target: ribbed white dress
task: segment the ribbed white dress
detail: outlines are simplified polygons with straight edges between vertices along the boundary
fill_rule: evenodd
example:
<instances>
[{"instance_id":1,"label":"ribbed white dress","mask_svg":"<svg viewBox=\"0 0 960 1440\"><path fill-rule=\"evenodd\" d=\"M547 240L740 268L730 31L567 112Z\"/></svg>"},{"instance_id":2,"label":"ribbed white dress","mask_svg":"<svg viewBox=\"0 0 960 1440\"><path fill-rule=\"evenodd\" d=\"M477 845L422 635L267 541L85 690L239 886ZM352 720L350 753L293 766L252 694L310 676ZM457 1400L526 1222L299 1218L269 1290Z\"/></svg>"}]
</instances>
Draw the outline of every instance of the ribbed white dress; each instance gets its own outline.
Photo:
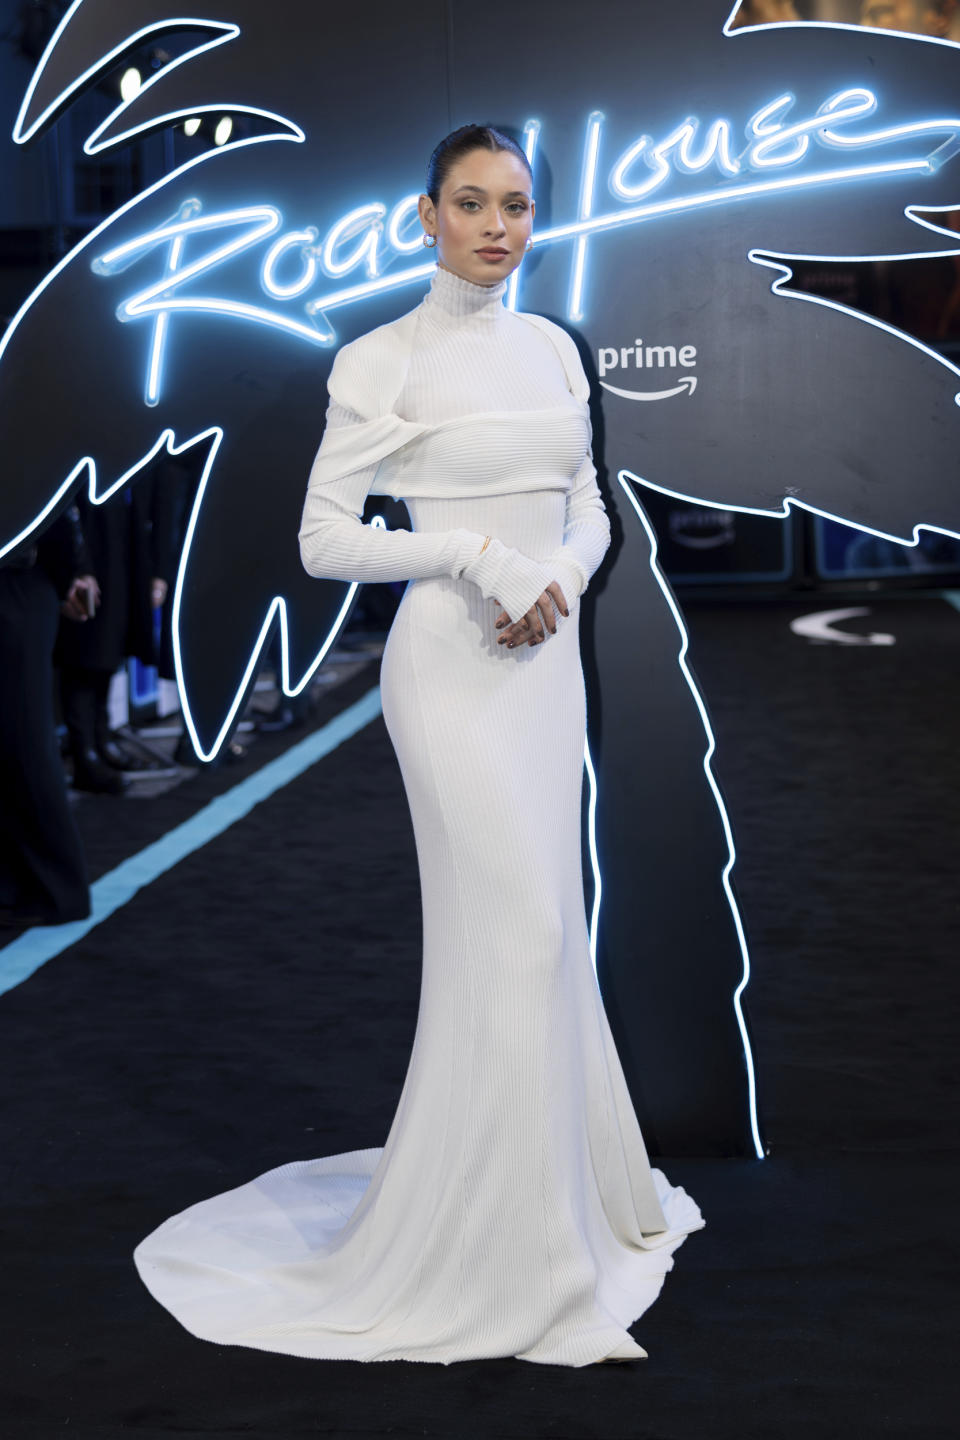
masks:
<instances>
[{"instance_id":1,"label":"ribbed white dress","mask_svg":"<svg viewBox=\"0 0 960 1440\"><path fill-rule=\"evenodd\" d=\"M579 596L609 545L609 529L590 456L587 384L571 341L547 322L506 310L502 285L481 288L438 268L428 295L405 324L406 345L398 352L389 326L343 348L331 373L327 430L310 479L300 539L304 564L313 574L361 580L410 579L389 636L382 664L383 709L411 808L421 876L424 942L422 991L414 1048L398 1108L384 1147L286 1164L164 1222L134 1252L140 1275L156 1298L199 1338L308 1357L448 1362L498 1356L579 1367L621 1350L642 1355L625 1330L654 1301L683 1237L705 1223L694 1200L650 1166L598 991L589 951L581 875L580 816L586 704L578 644ZM571 613L541 645L497 646L495 597L514 617L529 608L551 578L561 582ZM413 533L362 526L359 516L370 490L406 497ZM392 347L395 397L389 415L364 413Z\"/></svg>"}]
</instances>

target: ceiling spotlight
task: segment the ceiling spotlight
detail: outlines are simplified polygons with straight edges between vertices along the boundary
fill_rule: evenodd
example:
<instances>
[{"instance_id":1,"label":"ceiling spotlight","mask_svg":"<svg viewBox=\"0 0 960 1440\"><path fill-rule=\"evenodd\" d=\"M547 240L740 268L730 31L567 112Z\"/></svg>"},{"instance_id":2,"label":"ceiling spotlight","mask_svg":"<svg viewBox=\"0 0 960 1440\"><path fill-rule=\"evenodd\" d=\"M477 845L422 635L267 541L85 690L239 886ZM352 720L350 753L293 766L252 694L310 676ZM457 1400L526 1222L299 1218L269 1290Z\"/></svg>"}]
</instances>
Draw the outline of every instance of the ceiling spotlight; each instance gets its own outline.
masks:
<instances>
[{"instance_id":1,"label":"ceiling spotlight","mask_svg":"<svg viewBox=\"0 0 960 1440\"><path fill-rule=\"evenodd\" d=\"M130 67L123 73L120 83L121 95L125 103L131 101L140 91L142 84L141 72L135 67Z\"/></svg>"},{"instance_id":2,"label":"ceiling spotlight","mask_svg":"<svg viewBox=\"0 0 960 1440\"><path fill-rule=\"evenodd\" d=\"M214 134L214 140L216 145L221 146L227 143L233 131L233 120L228 116L221 119L217 125Z\"/></svg>"},{"instance_id":3,"label":"ceiling spotlight","mask_svg":"<svg viewBox=\"0 0 960 1440\"><path fill-rule=\"evenodd\" d=\"M202 122L201 117L192 117L184 122L183 128L184 132L187 136L194 136L200 128Z\"/></svg>"}]
</instances>

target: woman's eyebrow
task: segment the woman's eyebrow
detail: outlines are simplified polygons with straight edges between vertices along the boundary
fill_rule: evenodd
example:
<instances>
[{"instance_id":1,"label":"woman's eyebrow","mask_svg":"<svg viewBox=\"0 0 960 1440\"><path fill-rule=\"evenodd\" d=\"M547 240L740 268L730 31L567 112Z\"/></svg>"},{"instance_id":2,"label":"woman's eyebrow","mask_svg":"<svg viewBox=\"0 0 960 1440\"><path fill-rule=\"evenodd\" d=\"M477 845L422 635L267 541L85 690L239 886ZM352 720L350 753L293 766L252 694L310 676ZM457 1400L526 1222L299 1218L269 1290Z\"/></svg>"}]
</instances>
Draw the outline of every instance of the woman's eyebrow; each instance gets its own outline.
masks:
<instances>
[{"instance_id":1,"label":"woman's eyebrow","mask_svg":"<svg viewBox=\"0 0 960 1440\"><path fill-rule=\"evenodd\" d=\"M475 194L481 194L486 198L486 190L478 184L458 184L458 186L453 194L461 194L462 190L470 190ZM504 200L510 200L514 199L526 200L531 199L526 190L507 190L504 195Z\"/></svg>"},{"instance_id":2,"label":"woman's eyebrow","mask_svg":"<svg viewBox=\"0 0 960 1440\"><path fill-rule=\"evenodd\" d=\"M469 191L478 195L486 196L487 192L484 188L468 184L464 184L456 188L458 189L453 193L458 194L464 191ZM505 193L504 198L508 199L516 197L523 198L528 198L528 192L521 190L515 190Z\"/></svg>"}]
</instances>

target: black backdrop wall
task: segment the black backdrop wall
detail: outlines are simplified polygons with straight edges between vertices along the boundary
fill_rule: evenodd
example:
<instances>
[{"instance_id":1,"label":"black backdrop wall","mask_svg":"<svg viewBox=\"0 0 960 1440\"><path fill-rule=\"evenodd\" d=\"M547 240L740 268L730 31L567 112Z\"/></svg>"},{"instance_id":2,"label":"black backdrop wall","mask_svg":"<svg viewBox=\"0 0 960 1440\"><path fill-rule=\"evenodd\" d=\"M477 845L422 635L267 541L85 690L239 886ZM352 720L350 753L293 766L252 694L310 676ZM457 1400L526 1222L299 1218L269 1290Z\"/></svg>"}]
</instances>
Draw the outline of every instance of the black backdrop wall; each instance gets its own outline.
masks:
<instances>
[{"instance_id":1,"label":"black backdrop wall","mask_svg":"<svg viewBox=\"0 0 960 1440\"><path fill-rule=\"evenodd\" d=\"M352 10L308 0L210 0L194 22L165 0L81 0L70 7L34 75L13 138L29 145L102 76L149 42L167 57L135 96L101 117L84 144L90 157L197 117L233 116L231 138L175 166L96 226L47 276L0 342L0 427L7 464L0 506L0 546L20 546L83 485L103 501L161 450L201 449L207 462L178 579L174 617L181 695L198 754L213 756L230 732L270 630L284 623L291 690L305 684L348 612L348 587L306 578L295 543L306 476L322 430L326 377L336 346L416 305L429 273L414 210L426 156L442 133L470 119L512 128L533 159L538 239L509 302L551 316L574 334L595 387L595 439L617 540L584 610L596 816L589 881L603 876L597 966L642 1125L656 1151L762 1154L743 992L749 963L731 878L733 835L708 762L712 741L706 708L686 661L683 621L656 558L643 495L689 498L732 514L787 517L793 508L854 523L884 543L960 534L960 513L952 465L958 434L957 369L917 337L791 281L799 266L845 259L878 265L959 253L945 213L960 200L960 55L952 42L837 24L750 25L721 0L649 7L630 0L473 5L415 0L401 8L376 0ZM644 943L637 945L636 893L642 876Z\"/></svg>"}]
</instances>

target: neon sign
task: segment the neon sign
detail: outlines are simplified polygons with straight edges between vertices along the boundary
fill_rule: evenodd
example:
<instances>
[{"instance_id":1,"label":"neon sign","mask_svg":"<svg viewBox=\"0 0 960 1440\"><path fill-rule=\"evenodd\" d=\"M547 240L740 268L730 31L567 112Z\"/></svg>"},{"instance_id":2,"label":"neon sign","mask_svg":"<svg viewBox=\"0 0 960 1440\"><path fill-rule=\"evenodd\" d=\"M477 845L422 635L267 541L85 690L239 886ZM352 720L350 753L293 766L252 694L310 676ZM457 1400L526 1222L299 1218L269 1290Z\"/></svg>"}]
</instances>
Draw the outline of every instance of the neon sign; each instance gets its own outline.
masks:
<instances>
[{"instance_id":1,"label":"neon sign","mask_svg":"<svg viewBox=\"0 0 960 1440\"><path fill-rule=\"evenodd\" d=\"M123 271L159 248L165 258L162 277L123 301L116 314L122 322L154 316L145 398L149 405L158 403L169 320L174 313L220 314L276 328L315 346L332 347L338 338L327 312L428 277L434 262L391 271L392 267L421 249L415 194L407 194L391 208L380 202L367 203L336 219L323 237L315 226L283 232L282 212L270 204L205 214L200 199L189 199L169 221L97 256L91 263L95 273L107 276ZM745 126L746 147L735 154L733 126L724 118L705 126L690 116L656 143L646 134L627 147L611 165L608 191L628 207L593 214L605 116L596 110L587 119L576 220L536 233L537 247L573 241L567 317L582 321L589 238L594 235L702 206L724 204L801 187L836 185L910 172L931 174L960 150L960 115L853 133L849 127L878 112L877 95L866 88L847 88L828 97L812 116L788 123L797 98L784 92L752 113ZM196 294L189 286L200 277L209 277L270 240L259 264L259 288L271 305L254 304L222 294ZM881 149L886 157L874 163L798 171L818 148L829 152ZM670 188L670 183L714 171L713 186L652 199ZM358 272L364 277L356 284L311 295L321 278L338 280ZM526 154L533 165L541 125L530 120L524 128ZM186 262L185 249L203 236L216 237L210 247ZM519 273L513 274L507 303L516 307Z\"/></svg>"},{"instance_id":2,"label":"neon sign","mask_svg":"<svg viewBox=\"0 0 960 1440\"><path fill-rule=\"evenodd\" d=\"M858 34L853 26L770 27L755 43L743 28L721 34L711 0L687 7L617 7L623 46L582 29L556 52L556 75L529 110L516 115L517 78L509 57L483 87L483 108L518 120L525 112L524 148L545 199L547 141L554 174L566 177L536 243L550 264L509 277L507 306L516 309L525 283L530 306L585 323L607 404L606 454L619 469L639 428L646 436L643 479L619 470L630 516L623 535L634 546L615 574L622 616L649 602L674 608L633 484L731 513L785 516L795 506L898 539L941 498L930 478L949 470L946 438L912 468L908 500L881 422L858 453L879 482L854 490L849 474L826 466L804 473L783 422L816 395L824 451L835 443L837 413L866 390L842 377L870 372L896 400L889 414L918 436L934 404L953 421L956 370L940 356L887 325L850 309L838 383L828 387L817 349L820 325L839 320L837 303L789 291L788 247L851 260L960 253L960 239L917 215L910 199L931 213L955 198L937 175L960 148L955 68L960 51L939 42ZM257 367L259 340L276 373L316 375L348 328L334 312L358 305L350 333L364 330L364 303L424 284L435 266L422 249L413 176L403 174L404 138L389 150L395 194L355 190L387 106L408 103L422 135L447 116L435 96L410 95L409 78L394 63L395 18L385 0L324 34L328 65L368 55L383 78L382 104L355 104L347 127L312 63L300 65L290 35L306 35L317 25L310 0L215 0L217 20L177 19L153 0L73 0L32 80L13 136L19 143L46 127L61 108L134 45L164 30L200 30L202 42L161 70L92 132L83 148L88 155L206 114L258 117L271 130L192 157L115 211L50 272L0 339L14 481L5 488L4 548L18 544L86 477L95 504L118 491L162 449L183 454L192 444L207 448L174 591L174 650L187 727L198 754L211 758L221 748L250 685L270 625L281 637L283 690L301 689L340 631L356 587L308 593L288 540L289 506L265 504L255 448L245 443L206 344L172 348L181 315L215 316L244 322L250 367ZM604 847L625 802L616 781L634 762L608 730L602 758L600 805L588 750L590 859L595 881L590 948L596 953L603 853L605 922L616 927L618 897L629 892L622 859ZM720 869L743 964L730 964L732 996L749 1081L750 1140L759 1157L754 1077L740 1000L749 965L733 892L728 884L734 854L727 816L708 764L714 746L705 711L685 665L686 639L678 614L680 665L704 724L708 742L692 753L690 792L701 790L701 758L727 845L704 844L704 876ZM599 268L609 230L638 243L618 246L626 279L639 279L646 222L690 217L673 225L663 271L680 284L682 317L651 288L627 311ZM295 383L270 418L285 503L297 486L315 420ZM209 572L229 490L229 532L266 543L239 607L225 605L226 582ZM728 368L712 344L726 318L723 290L750 302L741 365ZM62 336L60 298L83 317L102 364L72 368ZM713 94L718 60L735 103L691 113L678 95L677 55L690 95ZM724 213L723 248L702 265L697 235L712 210ZM623 653L614 643L599 663L617 706ZM46 345L50 366L21 363L21 326L38 351ZM569 112L586 79L608 108ZM670 635L666 660L649 637L644 655L674 670L678 654ZM793 242L790 227L807 192L811 222ZM757 424L737 426L729 417L746 394ZM14 380L33 372L43 377L42 402ZM757 478L759 455L782 461L769 483ZM792 69L784 72L764 59L777 52L777 27ZM597 611L620 637L609 588ZM649 135L625 119L639 94ZM466 5L458 43L469 48L475 20ZM198 615L230 616L215 636ZM117 339L113 318L142 327ZM804 390L788 383L813 364ZM340 125L340 146L329 146L330 122ZM58 406L58 426L35 424Z\"/></svg>"}]
</instances>

